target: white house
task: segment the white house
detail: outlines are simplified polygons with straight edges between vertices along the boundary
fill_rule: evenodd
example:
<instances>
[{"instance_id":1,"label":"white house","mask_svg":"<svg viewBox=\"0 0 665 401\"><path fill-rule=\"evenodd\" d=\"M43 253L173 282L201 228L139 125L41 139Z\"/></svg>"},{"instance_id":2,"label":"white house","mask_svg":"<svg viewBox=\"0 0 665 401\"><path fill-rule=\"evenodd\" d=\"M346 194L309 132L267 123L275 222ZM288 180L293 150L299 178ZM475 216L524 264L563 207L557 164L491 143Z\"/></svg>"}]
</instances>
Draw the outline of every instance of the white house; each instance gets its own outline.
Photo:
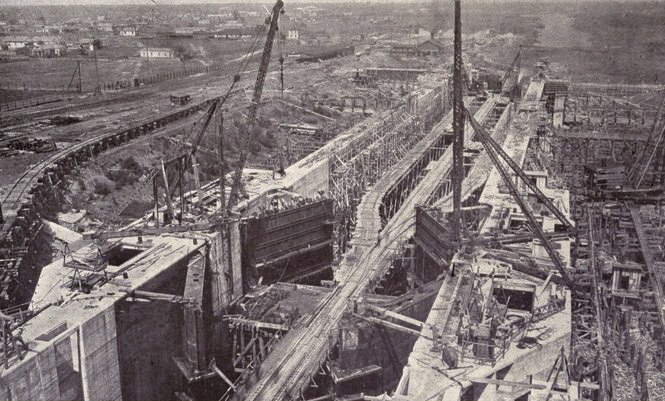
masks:
<instances>
[{"instance_id":1,"label":"white house","mask_svg":"<svg viewBox=\"0 0 665 401\"><path fill-rule=\"evenodd\" d=\"M66 55L67 51L66 47L62 45L56 44L44 44L42 45L37 45L31 49L31 56L34 57L41 58L56 57L60 57Z\"/></svg>"},{"instance_id":2,"label":"white house","mask_svg":"<svg viewBox=\"0 0 665 401\"><path fill-rule=\"evenodd\" d=\"M176 27L175 30L175 34L178 35L191 35L196 32L197 32L202 29L198 27Z\"/></svg>"},{"instance_id":3,"label":"white house","mask_svg":"<svg viewBox=\"0 0 665 401\"><path fill-rule=\"evenodd\" d=\"M4 38L3 37L2 42L10 49L16 49L26 47L32 42L31 39L26 36L8 36Z\"/></svg>"},{"instance_id":4,"label":"white house","mask_svg":"<svg viewBox=\"0 0 665 401\"><path fill-rule=\"evenodd\" d=\"M123 27L120 31L120 36L133 37L138 35L138 31L136 27L130 26L128 27Z\"/></svg>"},{"instance_id":5,"label":"white house","mask_svg":"<svg viewBox=\"0 0 665 401\"><path fill-rule=\"evenodd\" d=\"M140 50L140 54L142 58L175 58L174 50L167 48L145 48Z\"/></svg>"},{"instance_id":6,"label":"white house","mask_svg":"<svg viewBox=\"0 0 665 401\"><path fill-rule=\"evenodd\" d=\"M294 40L298 41L299 39L299 31L297 30L289 30L287 35L287 39L290 40Z\"/></svg>"}]
</instances>

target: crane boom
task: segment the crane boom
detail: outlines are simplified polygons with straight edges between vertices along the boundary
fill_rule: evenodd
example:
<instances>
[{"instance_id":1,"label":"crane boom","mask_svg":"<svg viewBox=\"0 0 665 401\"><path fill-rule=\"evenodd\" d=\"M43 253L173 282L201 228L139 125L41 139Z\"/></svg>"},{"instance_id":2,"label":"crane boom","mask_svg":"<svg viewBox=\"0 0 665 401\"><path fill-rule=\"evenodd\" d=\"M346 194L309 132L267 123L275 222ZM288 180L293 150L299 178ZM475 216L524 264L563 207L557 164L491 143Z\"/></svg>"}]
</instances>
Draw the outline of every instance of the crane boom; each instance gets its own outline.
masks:
<instances>
[{"instance_id":1,"label":"crane boom","mask_svg":"<svg viewBox=\"0 0 665 401\"><path fill-rule=\"evenodd\" d=\"M519 86L519 77L521 66L521 47L516 56L508 69L505 73L502 78L501 85L501 92L512 97L515 91Z\"/></svg>"},{"instance_id":2,"label":"crane boom","mask_svg":"<svg viewBox=\"0 0 665 401\"><path fill-rule=\"evenodd\" d=\"M561 260L559 255L536 219L530 207L527 203L520 195L512 179L499 159L503 159L527 184L530 182L526 176L517 165L484 130L467 109L464 109L465 114L476 134L476 137L481 141L493 163L525 216L529 222L529 224L548 254L553 263L561 275L565 283L571 290L575 288L573 283ZM574 226L557 210L556 216L565 224L569 224L574 230ZM538 196L542 195L544 200L548 198L536 187ZM531 189L536 186L529 185Z\"/></svg>"},{"instance_id":3,"label":"crane boom","mask_svg":"<svg viewBox=\"0 0 665 401\"><path fill-rule=\"evenodd\" d=\"M275 34L278 28L278 19L283 7L283 0L278 0L273 8L261 61L259 67L251 104L250 104L248 116L248 125L240 151L239 160L235 168L232 178L232 186L228 201L226 208L229 212L236 204L241 183L242 173L248 154L250 146L254 138L254 128L257 109L260 103L265 79L270 61Z\"/></svg>"},{"instance_id":4,"label":"crane boom","mask_svg":"<svg viewBox=\"0 0 665 401\"><path fill-rule=\"evenodd\" d=\"M185 154L185 165L190 165L192 159L195 155L206 132L208 127L216 112L221 109L222 101L218 98L214 99L206 113L204 123L201 127L195 139L192 144L189 152ZM167 196L172 198L175 193L177 185L183 177L182 178L182 173L175 178L174 182L170 184L170 189ZM181 148L185 148L186 144L181 144Z\"/></svg>"},{"instance_id":5,"label":"crane boom","mask_svg":"<svg viewBox=\"0 0 665 401\"><path fill-rule=\"evenodd\" d=\"M191 149L187 155L188 161L195 154L203 136L205 133L216 108L219 103L219 99L214 99L206 112L206 119L199 132L193 144ZM154 167L140 179L136 191L131 195L144 193L146 191L152 186L152 181L161 171L161 167ZM114 210L114 216L119 216L129 205L134 200L135 196L127 196L121 201L119 206ZM174 153L176 158L184 152L185 145L181 144ZM169 192L169 196L173 196L175 190ZM175 188L174 184L171 188Z\"/></svg>"}]
</instances>

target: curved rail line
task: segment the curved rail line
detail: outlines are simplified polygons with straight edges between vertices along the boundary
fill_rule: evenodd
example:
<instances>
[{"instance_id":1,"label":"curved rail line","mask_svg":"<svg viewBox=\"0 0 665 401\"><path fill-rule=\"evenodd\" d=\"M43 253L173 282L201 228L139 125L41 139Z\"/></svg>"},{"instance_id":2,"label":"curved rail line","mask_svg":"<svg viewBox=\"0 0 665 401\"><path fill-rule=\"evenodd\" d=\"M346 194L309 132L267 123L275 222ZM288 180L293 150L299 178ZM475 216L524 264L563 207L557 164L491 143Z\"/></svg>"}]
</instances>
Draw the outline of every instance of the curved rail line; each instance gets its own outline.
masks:
<instances>
[{"instance_id":1,"label":"curved rail line","mask_svg":"<svg viewBox=\"0 0 665 401\"><path fill-rule=\"evenodd\" d=\"M97 135L82 142L69 147L51 155L34 165L21 176L14 184L2 202L4 208L9 200L11 207L15 207L20 200L23 193L27 190L34 179L47 168L61 160L64 160L83 149L88 150L91 146L100 145L104 146L103 141L111 139L115 139L126 135L128 140L132 139L136 136L148 133L173 121L190 115L209 104L209 99L193 106L173 112L168 112L158 116L144 120L136 124L131 127ZM136 135L132 135L132 131L141 131ZM16 194L17 187L19 192Z\"/></svg>"},{"instance_id":2,"label":"curved rail line","mask_svg":"<svg viewBox=\"0 0 665 401\"><path fill-rule=\"evenodd\" d=\"M138 137L149 134L173 122L187 117L207 107L216 96L176 110L166 112L145 119L128 127L99 134L50 155L26 170L13 184L1 202L2 222L0 229L0 307L10 306L28 295L20 295L19 289L21 280L30 279L31 270L27 265L25 256L29 255L33 240L41 227L40 209L49 202L50 193L56 185L80 163L104 151ZM234 96L245 89L239 88L229 94Z\"/></svg>"}]
</instances>

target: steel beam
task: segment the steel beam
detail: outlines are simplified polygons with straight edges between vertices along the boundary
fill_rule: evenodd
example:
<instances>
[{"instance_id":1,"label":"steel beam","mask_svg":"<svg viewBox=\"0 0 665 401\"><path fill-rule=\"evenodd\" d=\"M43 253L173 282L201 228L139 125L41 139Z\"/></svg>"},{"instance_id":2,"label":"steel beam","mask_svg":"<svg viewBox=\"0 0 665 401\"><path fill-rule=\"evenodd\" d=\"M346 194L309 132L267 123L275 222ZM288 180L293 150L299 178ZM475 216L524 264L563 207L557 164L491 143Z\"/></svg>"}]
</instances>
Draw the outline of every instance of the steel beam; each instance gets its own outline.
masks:
<instances>
[{"instance_id":1,"label":"steel beam","mask_svg":"<svg viewBox=\"0 0 665 401\"><path fill-rule=\"evenodd\" d=\"M461 237L462 217L461 205L462 189L462 184L464 177L463 155L464 145L464 136L463 91L462 87L463 83L463 71L461 25L461 0L455 0L454 45L453 95L453 157L452 176L453 198L453 237L455 241L460 241Z\"/></svg>"}]
</instances>

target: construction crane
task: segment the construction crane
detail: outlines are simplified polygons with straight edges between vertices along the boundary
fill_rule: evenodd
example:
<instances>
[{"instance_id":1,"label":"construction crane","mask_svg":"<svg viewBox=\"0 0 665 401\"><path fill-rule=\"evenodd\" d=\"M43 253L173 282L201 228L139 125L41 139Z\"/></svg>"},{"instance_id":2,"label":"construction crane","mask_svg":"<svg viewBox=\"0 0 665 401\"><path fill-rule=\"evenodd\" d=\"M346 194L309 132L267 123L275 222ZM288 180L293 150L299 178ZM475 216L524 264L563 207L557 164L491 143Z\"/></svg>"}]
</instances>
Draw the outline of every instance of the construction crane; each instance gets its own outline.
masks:
<instances>
[{"instance_id":1,"label":"construction crane","mask_svg":"<svg viewBox=\"0 0 665 401\"><path fill-rule=\"evenodd\" d=\"M665 136L665 125L662 118L665 105L665 96L664 96L658 112L655 118L647 139L646 146L643 147L637 156L627 175L626 183L632 183L633 188L638 189L643 180L645 175L658 151L662 152L663 140ZM660 133L655 138L654 136L660 129Z\"/></svg>"},{"instance_id":2,"label":"construction crane","mask_svg":"<svg viewBox=\"0 0 665 401\"><path fill-rule=\"evenodd\" d=\"M266 19L266 22L269 26L261 61L258 72L253 94L252 101L249 108L247 127L240 150L239 159L232 176L232 185L226 209L229 213L237 202L242 183L241 184L242 173L247 159L250 146L254 139L254 132L257 109L260 103L265 79L270 61L275 34L278 29L278 20L280 13L284 13L282 0L278 0L273 8L271 16Z\"/></svg>"},{"instance_id":3,"label":"construction crane","mask_svg":"<svg viewBox=\"0 0 665 401\"><path fill-rule=\"evenodd\" d=\"M522 180L571 233L577 234L577 230L561 211L554 205L526 175L522 170L501 147L484 129L475 119L471 113L465 107L464 112L476 134L476 139L480 141L485 148L488 155L499 172L504 182L508 187L511 194L520 207L528 221L530 226L545 249L556 268L559 272L565 284L572 290L575 288L558 253L554 248L550 240L536 219L534 214L530 207L520 194L508 172L501 161L501 158Z\"/></svg>"},{"instance_id":4,"label":"construction crane","mask_svg":"<svg viewBox=\"0 0 665 401\"><path fill-rule=\"evenodd\" d=\"M519 77L521 66L521 47L516 56L508 69L502 78L502 82L501 89L503 95L509 96L512 100L519 96L518 89L519 91Z\"/></svg>"},{"instance_id":5,"label":"construction crane","mask_svg":"<svg viewBox=\"0 0 665 401\"><path fill-rule=\"evenodd\" d=\"M212 101L206 112L204 123L200 128L198 133L188 153L185 153L186 146L182 144L178 147L174 153L176 158L181 157L185 157L187 162L190 162L196 151L217 109L220 102L219 98ZM152 169L139 179L138 187L132 195L144 192L152 186L152 182L162 171L160 166ZM129 196L123 199L113 215L118 216L129 206L134 199L134 196ZM169 191L168 197L173 194ZM175 188L174 184L171 188Z\"/></svg>"}]
</instances>

